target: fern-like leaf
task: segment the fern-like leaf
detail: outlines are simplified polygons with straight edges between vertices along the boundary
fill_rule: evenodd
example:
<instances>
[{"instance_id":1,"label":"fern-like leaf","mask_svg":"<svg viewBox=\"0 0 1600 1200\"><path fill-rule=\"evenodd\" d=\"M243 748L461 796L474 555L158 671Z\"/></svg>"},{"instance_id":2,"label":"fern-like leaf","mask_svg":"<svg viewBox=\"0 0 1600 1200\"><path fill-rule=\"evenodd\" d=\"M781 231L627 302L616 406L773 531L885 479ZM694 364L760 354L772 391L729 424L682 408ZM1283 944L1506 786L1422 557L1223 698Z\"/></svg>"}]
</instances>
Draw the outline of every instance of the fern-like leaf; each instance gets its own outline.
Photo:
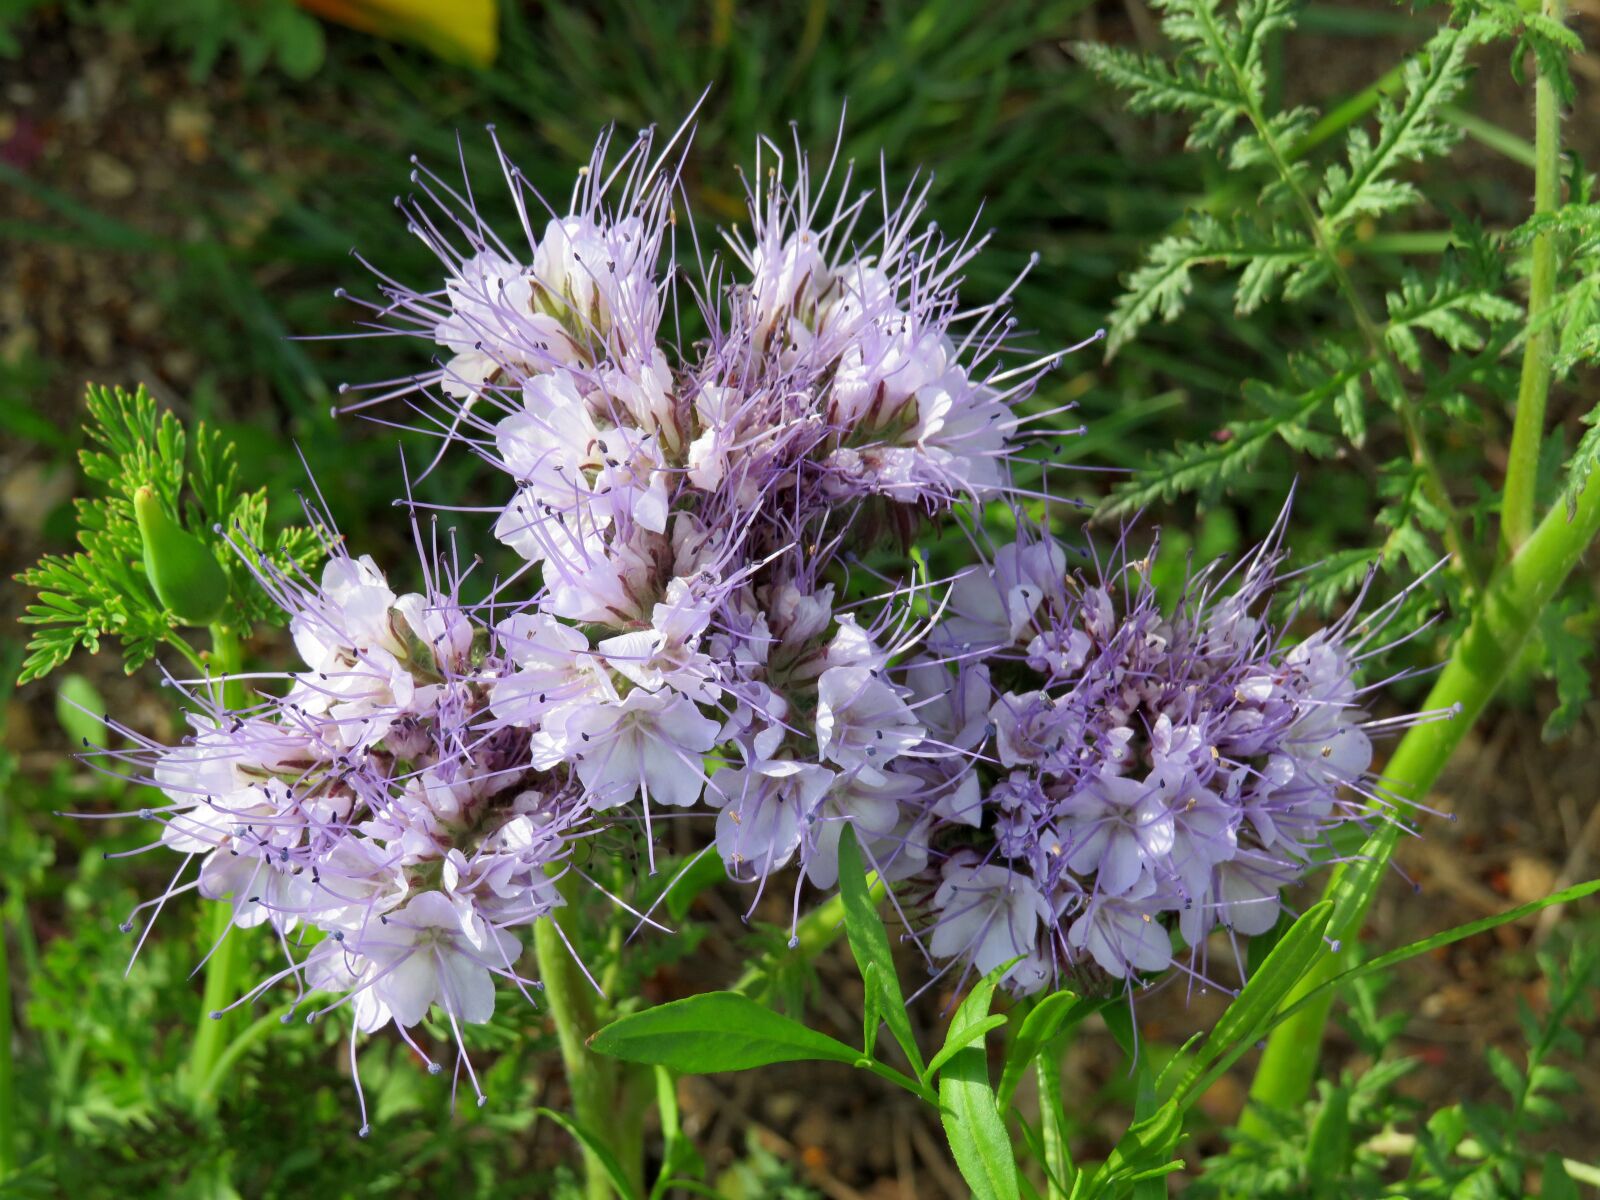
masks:
<instances>
[{"instance_id":1,"label":"fern-like leaf","mask_svg":"<svg viewBox=\"0 0 1600 1200\"><path fill-rule=\"evenodd\" d=\"M1323 225L1332 234L1338 234L1360 217L1386 214L1413 204L1419 197L1413 184L1391 178L1390 173L1404 164L1448 153L1460 138L1460 130L1443 119L1440 111L1460 93L1471 73L1465 57L1475 37L1467 30L1445 28L1435 35L1421 52L1408 59L1403 70L1403 101L1398 105L1386 96L1379 100L1376 141L1364 126L1352 129L1346 137L1346 162L1329 165L1317 200Z\"/></svg>"},{"instance_id":2,"label":"fern-like leaf","mask_svg":"<svg viewBox=\"0 0 1600 1200\"><path fill-rule=\"evenodd\" d=\"M189 470L191 435L170 412L160 412L144 388L134 392L90 386L85 427L90 445L80 453L81 468L97 494L75 501L80 551L70 555L48 555L17 577L37 593L20 620L32 630L18 682L40 678L64 664L77 649L98 652L105 637L118 640L129 673L146 663L163 643L177 641L177 623L156 598L142 567L143 549L131 500L140 487L152 487L216 557L230 581L230 622L243 628L260 621L281 623L287 618L256 583L251 567L296 573L312 569L325 550L313 530L301 527L269 531L266 491L240 492L234 446L216 431L198 426L192 439L194 468Z\"/></svg>"}]
</instances>

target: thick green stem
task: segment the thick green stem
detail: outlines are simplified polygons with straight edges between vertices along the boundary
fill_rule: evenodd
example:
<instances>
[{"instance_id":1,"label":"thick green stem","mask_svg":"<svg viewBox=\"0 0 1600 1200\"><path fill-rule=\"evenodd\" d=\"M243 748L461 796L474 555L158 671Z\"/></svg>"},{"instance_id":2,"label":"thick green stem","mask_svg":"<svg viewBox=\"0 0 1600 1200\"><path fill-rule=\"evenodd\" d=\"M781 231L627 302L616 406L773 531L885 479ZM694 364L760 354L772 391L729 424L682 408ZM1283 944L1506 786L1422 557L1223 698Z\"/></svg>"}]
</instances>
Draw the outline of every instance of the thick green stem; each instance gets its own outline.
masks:
<instances>
[{"instance_id":1,"label":"thick green stem","mask_svg":"<svg viewBox=\"0 0 1600 1200\"><path fill-rule=\"evenodd\" d=\"M1571 517L1562 505L1550 511L1514 557L1500 568L1481 597L1468 629L1458 642L1423 706L1427 711L1455 709L1454 717L1414 726L1401 741L1383 773L1385 785L1404 810L1421 802L1516 660L1542 610L1565 581L1600 529L1600 473L1595 473L1581 493ZM1269 1039L1251 1091L1252 1104L1282 1111L1296 1108L1308 1095L1332 998L1330 992L1278 1026ZM1337 974L1343 964L1339 955L1326 955L1284 1001L1287 1008ZM1354 909L1339 928L1329 928L1328 935L1351 946L1359 933L1367 911L1365 902ZM1241 1132L1266 1135L1267 1123L1249 1109L1240 1121ZM1342 866L1334 871L1325 894L1332 896L1350 868Z\"/></svg>"},{"instance_id":2,"label":"thick green stem","mask_svg":"<svg viewBox=\"0 0 1600 1200\"><path fill-rule=\"evenodd\" d=\"M213 691L216 699L230 710L240 710L248 706L248 697L244 682L231 677L240 673L243 663L243 649L238 633L230 626L218 624L210 627L212 642L210 668L213 679Z\"/></svg>"},{"instance_id":3,"label":"thick green stem","mask_svg":"<svg viewBox=\"0 0 1600 1200\"><path fill-rule=\"evenodd\" d=\"M239 964L240 940L231 928L233 909L228 903L214 903L201 922L202 953L211 953L205 965L201 1010L188 1064L187 1085L190 1096L198 1111L211 1111L223 1081L216 1067L239 1024L239 1015L212 1017L235 999ZM211 627L212 648L209 668L216 681L213 685L214 698L227 709L245 708L247 700L242 683L227 677L237 673L242 667L242 645L233 629L216 624Z\"/></svg>"},{"instance_id":4,"label":"thick green stem","mask_svg":"<svg viewBox=\"0 0 1600 1200\"><path fill-rule=\"evenodd\" d=\"M1554 295L1556 276L1556 247L1554 235L1547 231L1536 235L1530 248L1530 281L1527 316L1530 333L1525 344L1501 512L1501 542L1507 555L1522 545L1532 530L1540 452L1545 419L1554 332L1546 318ZM1541 68L1535 86L1535 214L1554 212L1559 202L1560 158L1560 105L1549 73ZM1543 15L1559 23L1564 17L1564 0L1543 0Z\"/></svg>"},{"instance_id":5,"label":"thick green stem","mask_svg":"<svg viewBox=\"0 0 1600 1200\"><path fill-rule=\"evenodd\" d=\"M555 1026L576 1124L609 1148L638 1193L643 1195L642 1111L636 1099L622 1095L622 1064L591 1053L586 1042L599 1027L595 988L580 967L568 943L575 906L571 903L534 924L533 939L544 1000ZM608 1173L598 1157L586 1147L582 1149L587 1200L611 1200L614 1191Z\"/></svg>"}]
</instances>

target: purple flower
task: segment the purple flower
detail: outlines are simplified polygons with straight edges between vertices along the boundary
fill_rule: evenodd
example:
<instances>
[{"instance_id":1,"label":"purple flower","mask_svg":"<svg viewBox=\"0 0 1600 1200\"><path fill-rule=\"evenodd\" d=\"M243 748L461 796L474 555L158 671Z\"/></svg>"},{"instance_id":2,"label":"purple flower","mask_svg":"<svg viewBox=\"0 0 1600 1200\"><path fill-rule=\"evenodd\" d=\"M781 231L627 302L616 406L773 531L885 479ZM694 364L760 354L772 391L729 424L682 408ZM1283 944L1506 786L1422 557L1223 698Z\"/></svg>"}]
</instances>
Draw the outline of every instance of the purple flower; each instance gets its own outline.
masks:
<instances>
[{"instance_id":1,"label":"purple flower","mask_svg":"<svg viewBox=\"0 0 1600 1200\"><path fill-rule=\"evenodd\" d=\"M1160 606L1144 559L1132 559L1124 543L1094 574L1068 574L1065 554L1039 532L996 552L991 567L963 575L952 585L943 623L928 642L955 660L985 648L990 738L975 762L980 791L976 805L953 809L947 801L930 801L932 857L947 845L951 863L981 862L985 881L1024 880L1043 900L1038 930L1006 934L1017 951L1048 946L1048 973L1080 990L1165 969L1176 933L1202 962L1206 937L1218 925L1241 934L1263 933L1277 923L1281 895L1343 820L1386 818L1381 791L1369 775L1372 751L1352 674L1351 616L1292 644L1263 615L1284 552L1275 540L1251 554L1240 571L1201 570L1175 605ZM942 877L929 908L924 938L931 954L977 965L971 917L957 917ZM954 721L938 698L928 700L929 725L952 742ZM1368 619L1365 638L1394 611L1388 608ZM976 710L967 682L961 689L961 710Z\"/></svg>"},{"instance_id":2,"label":"purple flower","mask_svg":"<svg viewBox=\"0 0 1600 1200\"><path fill-rule=\"evenodd\" d=\"M834 776L821 766L786 759L757 761L749 765L717 773L708 792L709 801L721 808L716 825L716 846L732 877L745 880L763 879L788 863L800 847L804 828L813 817Z\"/></svg>"},{"instance_id":3,"label":"purple flower","mask_svg":"<svg viewBox=\"0 0 1600 1200\"><path fill-rule=\"evenodd\" d=\"M1041 923L1050 920L1050 907L1044 895L1027 876L1000 864L979 864L961 855L947 861L931 904L940 916L927 945L934 957L967 959L978 973L986 975L1014 957L1024 959L1007 972L1005 980L1023 985L1018 990L1030 990L1042 983L1045 975L1035 955Z\"/></svg>"},{"instance_id":4,"label":"purple flower","mask_svg":"<svg viewBox=\"0 0 1600 1200\"><path fill-rule=\"evenodd\" d=\"M596 810L613 809L643 795L645 806L653 801L681 808L696 803L705 781L698 762L717 743L720 724L703 716L692 702L669 689L654 693L636 688L615 704L587 704L574 707L555 730L547 724L535 749L536 761L572 761L586 792L586 803Z\"/></svg>"},{"instance_id":5,"label":"purple flower","mask_svg":"<svg viewBox=\"0 0 1600 1200\"><path fill-rule=\"evenodd\" d=\"M1081 875L1094 875L1098 889L1112 896L1128 894L1142 880L1154 878L1175 846L1174 812L1168 796L1157 786L1123 776L1103 775L1090 779L1085 786L1053 807L1058 835L1064 840L1067 865Z\"/></svg>"}]
</instances>

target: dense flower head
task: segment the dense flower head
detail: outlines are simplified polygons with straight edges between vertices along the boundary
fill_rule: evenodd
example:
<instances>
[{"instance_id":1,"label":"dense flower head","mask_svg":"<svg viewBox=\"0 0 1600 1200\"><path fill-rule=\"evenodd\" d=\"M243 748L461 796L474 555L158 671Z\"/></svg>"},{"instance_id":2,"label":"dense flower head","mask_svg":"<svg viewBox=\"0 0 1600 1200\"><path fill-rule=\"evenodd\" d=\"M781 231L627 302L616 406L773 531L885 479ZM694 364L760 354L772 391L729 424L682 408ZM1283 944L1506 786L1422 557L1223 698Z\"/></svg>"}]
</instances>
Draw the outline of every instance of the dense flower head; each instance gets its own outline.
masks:
<instances>
[{"instance_id":1,"label":"dense flower head","mask_svg":"<svg viewBox=\"0 0 1600 1200\"><path fill-rule=\"evenodd\" d=\"M986 240L972 232L950 243L924 217L926 181L895 197L886 183L857 192L852 167L832 161L817 180L804 156L761 141L748 187L749 227L726 234L728 254L678 261L679 137L660 148L648 130L617 156L603 137L562 215L535 196L502 152L502 171L522 221L516 248L494 235L466 194L419 170L408 220L447 270L443 291L417 292L382 277L373 323L449 350L434 373L381 386L357 408L400 394L507 480L493 534L529 566L526 604L493 624L507 667L488 689L495 726L525 731L534 765L575 775L591 810L637 812L648 838L653 814L703 804L717 810L715 843L733 877L759 883L790 862L820 887L834 882L839 831L853 821L876 866L892 877L925 866L926 796L950 793L974 745L938 740L913 705L939 703L890 670L920 638L904 589L843 603L841 546L871 547L961 503L1008 495L1024 401L1055 356L1000 362L1013 329L1005 300L964 311L956 299L962 271ZM690 307L707 332L687 348L670 327Z\"/></svg>"},{"instance_id":2,"label":"dense flower head","mask_svg":"<svg viewBox=\"0 0 1600 1200\"><path fill-rule=\"evenodd\" d=\"M353 1012L353 1031L409 1030L434 1011L453 1029L490 1019L497 979L525 990L518 930L564 904L574 845L607 829L633 830L653 873L662 818L695 813L732 879L752 886L752 908L776 873L793 867L796 888L837 884L839 836L850 823L874 868L891 881L930 870L927 831L939 820L975 820L971 762L984 733L966 698L943 695L941 670L903 666L928 627L892 580L878 596L850 583L853 556L958 505L1007 494L1021 402L1052 359L997 367L1011 331L1004 300L963 314L955 299L961 271L984 240L970 235L950 245L922 217L926 183L896 200L883 188L855 194L849 167L814 184L807 164L762 143L749 196L750 228L688 271L677 259L680 148L645 133L618 153L602 138L563 212L544 203L502 154L520 228L502 238L478 214L471 194L419 169L405 218L442 264L438 288L418 292L382 276L371 324L430 344L434 369L380 386L352 408L403 398L449 446L475 454L500 482L490 531L521 563L468 603L455 553L428 539L421 592L400 593L375 561L347 553L328 513L312 513L331 554L318 580L260 571L259 583L287 615L300 669L233 680L226 705L211 680L183 682L192 733L179 747L144 745L129 754L136 776L164 792L159 844L186 856L169 896L197 861L199 893L231 907L237 930L270 927L289 963L239 1002L282 980ZM687 306L707 332L686 348L674 327Z\"/></svg>"},{"instance_id":3,"label":"dense flower head","mask_svg":"<svg viewBox=\"0 0 1600 1200\"><path fill-rule=\"evenodd\" d=\"M190 707L190 736L175 747L146 744L123 755L137 778L160 790L166 801L142 814L162 824L159 844L199 863L195 885L203 897L230 905L235 930L270 926L288 958L288 967L235 1002L245 1003L279 980L292 980L300 992L329 991L353 1010L355 1029L367 1033L391 1022L405 1032L436 1007L451 1024L484 1022L494 1010L495 977L522 984L515 965L522 946L508 931L541 918L564 902L556 886L575 840L592 833L579 780L538 766L526 732L493 721L492 686L510 670L504 647L458 601L459 578L427 593L396 594L372 560L351 558L336 544L318 582L264 573L260 583L285 607L303 668L231 708L212 698L213 680L176 681Z\"/></svg>"},{"instance_id":4,"label":"dense flower head","mask_svg":"<svg viewBox=\"0 0 1600 1200\"><path fill-rule=\"evenodd\" d=\"M728 257L678 262L679 139L660 149L648 130L617 155L604 137L560 213L500 154L520 227L503 240L478 213L472 196L419 169L406 219L443 267L438 288L420 292L380 275L370 325L419 338L437 355L432 371L373 386L351 409L403 399L444 442L486 463L498 488L486 522L511 566L469 603L455 554L428 538L422 591L399 594L374 560L351 556L319 512L331 557L317 581L261 571L260 583L286 613L302 667L284 676L243 676L250 698L223 705L205 680L182 685L194 716L188 741L129 752L137 777L165 793L160 844L187 856L167 895L190 888L232 907L235 928L271 927L289 964L237 1002L285 980L353 1012L352 1037L392 1024L404 1036L433 1011L453 1030L491 1018L497 980L528 994L517 931L568 902L575 846L609 829L637 837L653 874L663 818L692 817L754 906L782 870L795 888L834 888L847 825L879 878L900 887L930 958L987 972L1012 960L1010 986L1110 986L1169 966L1174 935L1196 948L1214 926L1255 934L1275 923L1281 887L1306 869L1331 826L1377 805L1354 670L1366 629L1344 621L1293 645L1260 615L1283 554L1274 539L1233 580L1202 571L1174 610L1160 606L1145 563L1119 554L1098 575L1071 568L1067 550L1027 522L1011 469L1029 421L1021 405L1058 356L1016 357L1006 299L963 310L956 291L982 236L946 240L923 216L926 181L893 198L886 185L855 193L851 167L830 162L822 177L763 141L748 190L749 228L727 235ZM903 556L928 522L966 522L994 501L1015 508L1019 538L952 582L881 576L866 561L877 549ZM706 331L686 347L677 328L687 308Z\"/></svg>"},{"instance_id":5,"label":"dense flower head","mask_svg":"<svg viewBox=\"0 0 1600 1200\"><path fill-rule=\"evenodd\" d=\"M925 943L934 958L960 960L986 972L1017 958L1006 979L1019 992L1054 983L1102 991L1171 965L1175 941L1202 954L1207 935L1220 926L1234 934L1263 934L1277 923L1281 890L1304 874L1338 823L1381 817L1387 806L1371 773L1372 747L1355 672L1363 647L1383 624L1383 611L1358 624L1353 614L1294 643L1266 617L1284 555L1277 534L1231 573L1214 566L1195 575L1175 605L1160 603L1149 557L1131 558L1122 542L1111 560L1072 570L1065 550L1041 532L997 549L988 565L954 583L945 620L928 641L955 663L956 691L978 690L992 736L980 770L984 795L941 838L954 848L937 866Z\"/></svg>"}]
</instances>

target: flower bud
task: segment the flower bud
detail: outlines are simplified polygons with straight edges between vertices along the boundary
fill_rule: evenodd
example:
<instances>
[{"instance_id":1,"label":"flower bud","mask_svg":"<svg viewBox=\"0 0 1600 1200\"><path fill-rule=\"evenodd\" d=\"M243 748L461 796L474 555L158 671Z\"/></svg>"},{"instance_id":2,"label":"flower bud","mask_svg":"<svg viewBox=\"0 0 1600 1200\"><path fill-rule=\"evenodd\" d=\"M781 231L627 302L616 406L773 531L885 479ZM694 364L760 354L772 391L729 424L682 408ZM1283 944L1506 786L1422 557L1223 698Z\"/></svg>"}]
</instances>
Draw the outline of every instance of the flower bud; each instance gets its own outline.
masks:
<instances>
[{"instance_id":1,"label":"flower bud","mask_svg":"<svg viewBox=\"0 0 1600 1200\"><path fill-rule=\"evenodd\" d=\"M145 571L158 599L165 609L186 625L205 626L216 620L223 612L230 592L226 575L208 548L167 514L154 491L148 487L140 487L132 498L142 541Z\"/></svg>"}]
</instances>

